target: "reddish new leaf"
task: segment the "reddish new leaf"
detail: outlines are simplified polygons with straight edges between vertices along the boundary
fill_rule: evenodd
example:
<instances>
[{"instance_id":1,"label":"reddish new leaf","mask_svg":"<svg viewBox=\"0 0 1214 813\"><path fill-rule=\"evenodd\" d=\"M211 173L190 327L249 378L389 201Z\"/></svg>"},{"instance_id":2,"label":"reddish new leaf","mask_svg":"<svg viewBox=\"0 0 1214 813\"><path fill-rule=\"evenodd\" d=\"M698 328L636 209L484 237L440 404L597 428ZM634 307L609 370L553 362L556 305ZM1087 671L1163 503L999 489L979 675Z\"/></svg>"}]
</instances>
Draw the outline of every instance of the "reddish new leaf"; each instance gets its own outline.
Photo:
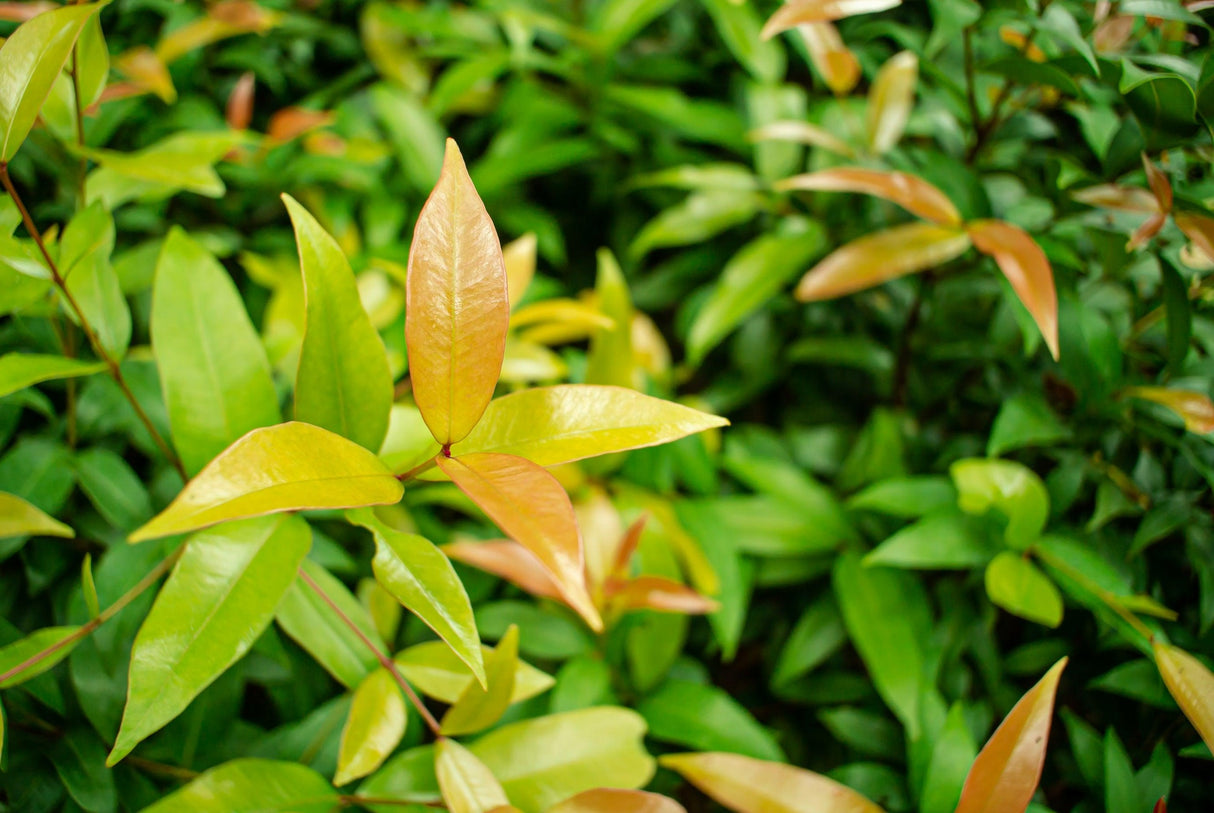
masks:
<instances>
[{"instance_id":1,"label":"reddish new leaf","mask_svg":"<svg viewBox=\"0 0 1214 813\"><path fill-rule=\"evenodd\" d=\"M997 220L979 220L967 224L966 228L977 250L992 256L1039 328L1053 357L1057 360L1059 353L1058 324L1058 304L1051 266L1044 252L1028 234L1016 226Z\"/></svg>"},{"instance_id":2,"label":"reddish new leaf","mask_svg":"<svg viewBox=\"0 0 1214 813\"><path fill-rule=\"evenodd\" d=\"M675 801L659 794L644 791L612 788L599 788L581 792L548 809L547 813L686 813L685 809Z\"/></svg>"},{"instance_id":3,"label":"reddish new leaf","mask_svg":"<svg viewBox=\"0 0 1214 813\"><path fill-rule=\"evenodd\" d=\"M1064 657L1050 669L1042 679L1022 697L996 730L974 762L967 776L955 813L1024 813L1040 780L1050 730L1056 692L1060 677L1068 659Z\"/></svg>"},{"instance_id":4,"label":"reddish new leaf","mask_svg":"<svg viewBox=\"0 0 1214 813\"><path fill-rule=\"evenodd\" d=\"M1158 387L1132 387L1125 390L1124 395L1154 402L1170 410L1183 419L1186 429L1197 434L1204 434L1214 431L1214 405L1209 396L1196 391Z\"/></svg>"},{"instance_id":5,"label":"reddish new leaf","mask_svg":"<svg viewBox=\"0 0 1214 813\"><path fill-rule=\"evenodd\" d=\"M1126 248L1127 252L1134 251L1157 235L1166 223L1166 215L1162 213L1156 213L1146 220L1136 229L1127 243Z\"/></svg>"},{"instance_id":6,"label":"reddish new leaf","mask_svg":"<svg viewBox=\"0 0 1214 813\"><path fill-rule=\"evenodd\" d=\"M895 203L916 215L941 225L956 226L961 223L961 217L957 209L941 190L919 177L902 172L874 170L856 167L847 167L809 173L788 178L776 184L777 189L804 191L852 192L875 196Z\"/></svg>"},{"instance_id":7,"label":"reddish new leaf","mask_svg":"<svg viewBox=\"0 0 1214 813\"><path fill-rule=\"evenodd\" d=\"M252 119L255 88L255 75L250 71L241 75L230 94L227 101L225 113L226 122L231 129L238 130L247 130Z\"/></svg>"},{"instance_id":8,"label":"reddish new leaf","mask_svg":"<svg viewBox=\"0 0 1214 813\"><path fill-rule=\"evenodd\" d=\"M616 576L623 577L627 576L630 562L639 544L641 535L648 519L648 514L643 514L628 527L617 549L612 571Z\"/></svg>"},{"instance_id":9,"label":"reddish new leaf","mask_svg":"<svg viewBox=\"0 0 1214 813\"><path fill-rule=\"evenodd\" d=\"M1073 193L1072 197L1079 202L1094 206L1129 212L1156 213L1160 211L1158 202L1154 196L1145 190L1135 187L1125 187L1113 184L1101 184L1096 186L1086 187Z\"/></svg>"},{"instance_id":10,"label":"reddish new leaf","mask_svg":"<svg viewBox=\"0 0 1214 813\"><path fill-rule=\"evenodd\" d=\"M551 576L534 554L514 541L505 539L482 542L476 541L459 541L443 546L442 550L450 558L493 574L510 582L536 597L564 600L559 589Z\"/></svg>"},{"instance_id":11,"label":"reddish new leaf","mask_svg":"<svg viewBox=\"0 0 1214 813\"><path fill-rule=\"evenodd\" d=\"M271 118L267 128L267 135L272 141L286 142L319 128L331 124L335 118L332 112L324 111L310 110L298 107L288 107L276 112Z\"/></svg>"},{"instance_id":12,"label":"reddish new leaf","mask_svg":"<svg viewBox=\"0 0 1214 813\"><path fill-rule=\"evenodd\" d=\"M610 603L624 610L648 609L660 612L687 614L708 614L720 608L717 602L702 595L691 588L669 579L657 576L641 576L628 580L611 579L606 583L604 592Z\"/></svg>"},{"instance_id":13,"label":"reddish new leaf","mask_svg":"<svg viewBox=\"0 0 1214 813\"><path fill-rule=\"evenodd\" d=\"M1214 261L1214 218L1184 213L1174 215L1174 221L1188 239L1212 261Z\"/></svg>"},{"instance_id":14,"label":"reddish new leaf","mask_svg":"<svg viewBox=\"0 0 1214 813\"><path fill-rule=\"evenodd\" d=\"M1171 211L1173 200L1173 192L1170 182L1165 174L1143 153L1141 157L1150 188L1162 212L1166 213Z\"/></svg>"},{"instance_id":15,"label":"reddish new leaf","mask_svg":"<svg viewBox=\"0 0 1214 813\"><path fill-rule=\"evenodd\" d=\"M762 39L768 39L784 31L803 24L836 20L856 15L883 11L900 5L901 0L790 0L768 19L761 33Z\"/></svg>"}]
</instances>

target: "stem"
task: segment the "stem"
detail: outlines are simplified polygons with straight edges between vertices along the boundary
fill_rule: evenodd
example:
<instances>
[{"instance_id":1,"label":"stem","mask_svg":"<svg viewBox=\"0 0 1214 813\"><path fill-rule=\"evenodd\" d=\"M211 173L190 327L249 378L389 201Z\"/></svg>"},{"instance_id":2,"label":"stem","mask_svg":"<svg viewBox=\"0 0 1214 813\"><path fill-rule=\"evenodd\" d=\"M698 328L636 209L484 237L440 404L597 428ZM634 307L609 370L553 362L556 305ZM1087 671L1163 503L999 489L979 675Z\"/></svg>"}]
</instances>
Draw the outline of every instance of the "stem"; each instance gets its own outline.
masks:
<instances>
[{"instance_id":1,"label":"stem","mask_svg":"<svg viewBox=\"0 0 1214 813\"><path fill-rule=\"evenodd\" d=\"M358 626L304 570L300 569L298 575L333 611L338 617L359 639L367 648L371 650L384 668L388 670L402 690L416 708L426 724L437 738L442 735L439 723L425 706L397 668L394 662L373 643Z\"/></svg>"},{"instance_id":2,"label":"stem","mask_svg":"<svg viewBox=\"0 0 1214 813\"><path fill-rule=\"evenodd\" d=\"M891 400L896 408L906 404L909 370L912 354L912 340L921 318L923 304L930 287L934 281L934 276L931 271L927 271L921 277L915 296L899 337L899 342L892 386Z\"/></svg>"},{"instance_id":3,"label":"stem","mask_svg":"<svg viewBox=\"0 0 1214 813\"><path fill-rule=\"evenodd\" d=\"M1034 555L1054 569L1062 571L1095 595L1111 610L1137 632L1144 636L1149 641L1155 641L1154 633L1135 615L1118 601L1115 595L1097 584L1084 574L1071 566L1063 560L1034 544L1032 551Z\"/></svg>"},{"instance_id":4,"label":"stem","mask_svg":"<svg viewBox=\"0 0 1214 813\"><path fill-rule=\"evenodd\" d=\"M109 372L134 410L137 417L149 433L156 446L175 468L184 482L188 482L189 476L181 462L155 428L150 419L130 389L118 363L101 344L95 332L66 283L56 264L50 255L43 240L23 202L12 183L6 162L0 162L0 182L13 200L18 209L26 229L37 245L47 265L54 283L77 318L79 324L95 354L106 364Z\"/></svg>"},{"instance_id":5,"label":"stem","mask_svg":"<svg viewBox=\"0 0 1214 813\"><path fill-rule=\"evenodd\" d=\"M437 456L427 460L404 473L396 476L399 481L406 481L415 477L420 474L433 468L437 465Z\"/></svg>"},{"instance_id":6,"label":"stem","mask_svg":"<svg viewBox=\"0 0 1214 813\"><path fill-rule=\"evenodd\" d=\"M17 675L45 660L59 651L76 643L89 635L124 609L169 571L181 556L184 548L180 547L163 560L134 586L96 617L85 624L70 635L13 667L0 675L0 685Z\"/></svg>"}]
</instances>

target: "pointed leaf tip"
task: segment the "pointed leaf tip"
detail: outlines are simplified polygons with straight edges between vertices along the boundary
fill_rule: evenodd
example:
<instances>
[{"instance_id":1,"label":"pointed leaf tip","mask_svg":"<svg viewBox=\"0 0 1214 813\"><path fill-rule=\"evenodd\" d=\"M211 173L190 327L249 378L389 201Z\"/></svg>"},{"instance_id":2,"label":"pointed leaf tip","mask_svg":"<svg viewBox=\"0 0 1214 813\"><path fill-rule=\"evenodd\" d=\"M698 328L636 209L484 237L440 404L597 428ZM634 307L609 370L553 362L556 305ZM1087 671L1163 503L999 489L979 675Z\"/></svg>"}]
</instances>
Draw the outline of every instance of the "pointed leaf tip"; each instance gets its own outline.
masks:
<instances>
[{"instance_id":1,"label":"pointed leaf tip","mask_svg":"<svg viewBox=\"0 0 1214 813\"><path fill-rule=\"evenodd\" d=\"M1186 716L1197 730L1208 747L1214 750L1214 674L1199 660L1180 648L1156 641L1152 644L1157 666L1168 690Z\"/></svg>"},{"instance_id":2,"label":"pointed leaf tip","mask_svg":"<svg viewBox=\"0 0 1214 813\"><path fill-rule=\"evenodd\" d=\"M1048 259L1038 244L1023 230L1006 222L991 220L979 220L967 224L966 229L976 249L993 258L1036 323L1054 359L1059 358L1058 317L1058 304L1052 269Z\"/></svg>"}]
</instances>

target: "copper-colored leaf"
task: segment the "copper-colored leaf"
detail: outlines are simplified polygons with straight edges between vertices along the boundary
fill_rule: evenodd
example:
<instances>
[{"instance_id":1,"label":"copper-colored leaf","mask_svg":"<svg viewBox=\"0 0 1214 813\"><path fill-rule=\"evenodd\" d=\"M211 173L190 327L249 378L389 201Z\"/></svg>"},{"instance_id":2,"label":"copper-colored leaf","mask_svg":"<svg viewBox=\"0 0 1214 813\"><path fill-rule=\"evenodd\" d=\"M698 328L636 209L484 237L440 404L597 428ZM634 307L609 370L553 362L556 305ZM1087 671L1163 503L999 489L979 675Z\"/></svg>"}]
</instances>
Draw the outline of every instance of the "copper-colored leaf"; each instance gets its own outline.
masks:
<instances>
[{"instance_id":1,"label":"copper-colored leaf","mask_svg":"<svg viewBox=\"0 0 1214 813\"><path fill-rule=\"evenodd\" d=\"M813 22L796 26L801 36L814 66L832 92L838 96L844 96L851 92L859 80L861 73L859 61L843 42L835 26L829 22Z\"/></svg>"},{"instance_id":2,"label":"copper-colored leaf","mask_svg":"<svg viewBox=\"0 0 1214 813\"><path fill-rule=\"evenodd\" d=\"M492 396L502 366L509 315L505 265L495 228L472 182L455 141L448 139L442 172L417 221L409 258L407 289L406 338L414 398L431 433L443 445L462 440L481 417Z\"/></svg>"},{"instance_id":3,"label":"copper-colored leaf","mask_svg":"<svg viewBox=\"0 0 1214 813\"><path fill-rule=\"evenodd\" d=\"M1175 223L1192 243L1206 255L1210 260L1214 262L1214 218L1186 213L1181 213L1174 215Z\"/></svg>"},{"instance_id":4,"label":"copper-colored leaf","mask_svg":"<svg viewBox=\"0 0 1214 813\"><path fill-rule=\"evenodd\" d=\"M551 576L567 603L577 611L594 630L601 630L602 622L586 590L583 563L582 543L569 497L556 479L543 468L523 458L505 454L482 453L450 458L441 454L437 459L439 468L507 534L533 553Z\"/></svg>"},{"instance_id":5,"label":"copper-colored leaf","mask_svg":"<svg viewBox=\"0 0 1214 813\"><path fill-rule=\"evenodd\" d=\"M0 2L0 20L15 22L24 22L44 12L59 8L59 4L48 0L25 0L25 2Z\"/></svg>"},{"instance_id":6,"label":"copper-colored leaf","mask_svg":"<svg viewBox=\"0 0 1214 813\"><path fill-rule=\"evenodd\" d=\"M721 804L739 813L884 813L880 807L855 791L827 777L789 765L728 753L710 753L669 754L658 759L661 765L677 772L694 785Z\"/></svg>"},{"instance_id":7,"label":"copper-colored leaf","mask_svg":"<svg viewBox=\"0 0 1214 813\"><path fill-rule=\"evenodd\" d=\"M1051 265L1044 252L1028 234L1016 226L997 220L979 220L967 224L966 228L977 250L992 256L1039 328L1053 357L1057 360L1059 353L1058 324L1058 304Z\"/></svg>"},{"instance_id":8,"label":"copper-colored leaf","mask_svg":"<svg viewBox=\"0 0 1214 813\"><path fill-rule=\"evenodd\" d=\"M1095 52L1105 54L1122 50L1129 40L1135 26L1137 18L1133 15L1114 15L1101 22L1092 35L1092 42Z\"/></svg>"},{"instance_id":9,"label":"copper-colored leaf","mask_svg":"<svg viewBox=\"0 0 1214 813\"><path fill-rule=\"evenodd\" d=\"M236 130L247 130L252 119L255 85L255 77L252 71L243 73L234 86L227 100L225 118L229 127Z\"/></svg>"},{"instance_id":10,"label":"copper-colored leaf","mask_svg":"<svg viewBox=\"0 0 1214 813\"><path fill-rule=\"evenodd\" d=\"M1134 231L1126 245L1127 252L1134 251L1157 235L1166 223L1166 215L1162 213L1156 213L1146 220Z\"/></svg>"},{"instance_id":11,"label":"copper-colored leaf","mask_svg":"<svg viewBox=\"0 0 1214 813\"><path fill-rule=\"evenodd\" d=\"M604 591L612 604L625 610L646 609L662 612L689 614L706 614L719 610L719 603L700 594L690 587L660 576L642 576L629 580L609 580Z\"/></svg>"},{"instance_id":12,"label":"copper-colored leaf","mask_svg":"<svg viewBox=\"0 0 1214 813\"><path fill-rule=\"evenodd\" d=\"M1183 419L1186 429L1197 434L1205 434L1214 431L1214 404L1208 395L1199 392L1161 387L1132 387L1125 390L1124 395L1154 402L1167 408Z\"/></svg>"},{"instance_id":13,"label":"copper-colored leaf","mask_svg":"<svg viewBox=\"0 0 1214 813\"><path fill-rule=\"evenodd\" d=\"M115 67L130 80L131 84L140 91L152 93L167 104L171 104L176 101L177 93L167 68L156 52L146 46L136 46L115 58ZM103 100L110 98L109 94L105 94Z\"/></svg>"},{"instance_id":14,"label":"copper-colored leaf","mask_svg":"<svg viewBox=\"0 0 1214 813\"><path fill-rule=\"evenodd\" d=\"M1149 158L1144 151L1141 156L1150 189L1158 204L1161 211L1170 212L1173 202L1173 193L1170 181L1167 177Z\"/></svg>"},{"instance_id":15,"label":"copper-colored leaf","mask_svg":"<svg viewBox=\"0 0 1214 813\"><path fill-rule=\"evenodd\" d=\"M1202 663L1186 651L1174 646L1154 641L1153 648L1157 666L1168 690L1185 715L1197 730L1208 747L1214 750L1214 674Z\"/></svg>"},{"instance_id":16,"label":"copper-colored leaf","mask_svg":"<svg viewBox=\"0 0 1214 813\"><path fill-rule=\"evenodd\" d=\"M975 760L967 776L956 813L1023 813L1031 800L1040 779L1050 730L1056 692L1060 677L1068 659L1064 657L1052 667L1040 681L1021 698L993 734Z\"/></svg>"},{"instance_id":17,"label":"copper-colored leaf","mask_svg":"<svg viewBox=\"0 0 1214 813\"><path fill-rule=\"evenodd\" d=\"M768 39L795 26L803 24L836 20L856 15L883 11L900 5L901 0L792 0L781 7L767 22L761 32L762 39Z\"/></svg>"},{"instance_id":18,"label":"copper-colored leaf","mask_svg":"<svg viewBox=\"0 0 1214 813\"><path fill-rule=\"evenodd\" d=\"M577 794L553 806L546 813L686 813L685 809L674 800L659 794L638 790L610 788L597 788Z\"/></svg>"},{"instance_id":19,"label":"copper-colored leaf","mask_svg":"<svg viewBox=\"0 0 1214 813\"><path fill-rule=\"evenodd\" d=\"M534 554L514 541L503 539L482 542L462 540L443 546L442 550L450 558L493 574L510 582L536 597L564 600L559 589L551 576Z\"/></svg>"},{"instance_id":20,"label":"copper-colored leaf","mask_svg":"<svg viewBox=\"0 0 1214 813\"><path fill-rule=\"evenodd\" d=\"M784 190L840 192L852 192L875 196L895 203L916 215L941 225L956 226L961 223L960 213L943 192L923 179L903 172L874 170L856 167L848 167L814 172L791 177L777 183L776 188Z\"/></svg>"},{"instance_id":21,"label":"copper-colored leaf","mask_svg":"<svg viewBox=\"0 0 1214 813\"><path fill-rule=\"evenodd\" d=\"M1084 188L1072 193L1072 197L1078 201L1093 206L1123 211L1146 213L1156 213L1160 211L1158 201L1146 190L1136 187L1126 187L1113 184L1101 184Z\"/></svg>"},{"instance_id":22,"label":"copper-colored leaf","mask_svg":"<svg viewBox=\"0 0 1214 813\"><path fill-rule=\"evenodd\" d=\"M1167 813L1167 806L1165 797L1161 797L1156 803L1153 809L1153 813Z\"/></svg>"},{"instance_id":23,"label":"copper-colored leaf","mask_svg":"<svg viewBox=\"0 0 1214 813\"><path fill-rule=\"evenodd\" d=\"M649 515L644 513L628 527L616 551L614 566L612 570L614 574L621 577L627 575L629 564L639 544L641 536Z\"/></svg>"},{"instance_id":24,"label":"copper-colored leaf","mask_svg":"<svg viewBox=\"0 0 1214 813\"><path fill-rule=\"evenodd\" d=\"M286 142L319 128L331 124L334 118L333 113L326 111L311 110L298 107L288 107L274 113L268 124L267 135L273 141Z\"/></svg>"},{"instance_id":25,"label":"copper-colored leaf","mask_svg":"<svg viewBox=\"0 0 1214 813\"><path fill-rule=\"evenodd\" d=\"M889 59L878 72L869 94L867 113L867 127L870 150L875 154L880 155L893 148L901 138L913 106L918 76L918 58L912 51L902 51ZM947 207L955 212L950 201Z\"/></svg>"},{"instance_id":26,"label":"copper-colored leaf","mask_svg":"<svg viewBox=\"0 0 1214 813\"><path fill-rule=\"evenodd\" d=\"M897 277L931 268L958 256L971 246L970 238L963 230L927 223L917 222L894 227L856 240L834 251L806 273L797 287L796 294L801 301L810 301L831 299L881 284Z\"/></svg>"}]
</instances>

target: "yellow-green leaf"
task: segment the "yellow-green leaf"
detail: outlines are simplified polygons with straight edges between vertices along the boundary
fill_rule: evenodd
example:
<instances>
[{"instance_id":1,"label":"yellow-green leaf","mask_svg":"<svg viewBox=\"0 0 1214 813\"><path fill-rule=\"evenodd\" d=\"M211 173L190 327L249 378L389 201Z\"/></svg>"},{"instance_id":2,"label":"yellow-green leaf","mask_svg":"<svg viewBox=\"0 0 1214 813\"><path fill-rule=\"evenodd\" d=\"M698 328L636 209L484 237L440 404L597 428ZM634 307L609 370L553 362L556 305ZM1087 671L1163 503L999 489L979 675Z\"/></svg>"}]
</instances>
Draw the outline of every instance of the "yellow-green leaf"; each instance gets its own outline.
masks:
<instances>
[{"instance_id":1,"label":"yellow-green leaf","mask_svg":"<svg viewBox=\"0 0 1214 813\"><path fill-rule=\"evenodd\" d=\"M130 153L96 148L78 149L79 153L98 163L99 167L90 173L86 181L86 196L89 203L99 200L112 209L131 199L160 199L182 190L213 198L222 196L226 188L212 166L236 147L249 139L245 134L233 131L185 131L175 133L152 145Z\"/></svg>"},{"instance_id":2,"label":"yellow-green leaf","mask_svg":"<svg viewBox=\"0 0 1214 813\"><path fill-rule=\"evenodd\" d=\"M1002 513L1007 520L1004 536L1009 545L1018 550L1025 550L1042 534L1049 514L1049 493L1041 479L1031 469L1016 461L997 459L967 458L954 462L950 467L950 474L958 494L957 504L963 511L973 514L982 514L993 509Z\"/></svg>"},{"instance_id":3,"label":"yellow-green leaf","mask_svg":"<svg viewBox=\"0 0 1214 813\"><path fill-rule=\"evenodd\" d=\"M14 352L0 356L0 398L44 381L87 376L106 370L106 365L102 362L92 362L46 354L31 354Z\"/></svg>"},{"instance_id":4,"label":"yellow-green leaf","mask_svg":"<svg viewBox=\"0 0 1214 813\"><path fill-rule=\"evenodd\" d=\"M471 180L455 141L448 139L441 175L419 216L410 250L407 283L406 339L414 398L434 438L444 445L462 440L477 422L490 401L501 370L509 318L507 282L503 257L495 228Z\"/></svg>"},{"instance_id":5,"label":"yellow-green leaf","mask_svg":"<svg viewBox=\"0 0 1214 813\"><path fill-rule=\"evenodd\" d=\"M377 769L394 749L405 733L407 718L404 697L388 669L380 668L366 677L354 692L349 716L342 731L334 785L340 786L367 775Z\"/></svg>"},{"instance_id":6,"label":"yellow-green leaf","mask_svg":"<svg viewBox=\"0 0 1214 813\"><path fill-rule=\"evenodd\" d=\"M212 768L140 812L146 813L329 813L343 805L327 780L309 767L297 763L262 759L235 759Z\"/></svg>"},{"instance_id":7,"label":"yellow-green leaf","mask_svg":"<svg viewBox=\"0 0 1214 813\"><path fill-rule=\"evenodd\" d=\"M766 23L761 33L761 38L768 39L784 31L800 25L836 20L856 15L883 11L900 5L901 0L789 0Z\"/></svg>"},{"instance_id":8,"label":"yellow-green leaf","mask_svg":"<svg viewBox=\"0 0 1214 813\"><path fill-rule=\"evenodd\" d=\"M166 65L194 50L226 38L252 32L261 33L273 27L283 17L280 13L267 10L252 0L230 0L211 5L205 15L175 29L162 38L156 46L156 53Z\"/></svg>"},{"instance_id":9,"label":"yellow-green leaf","mask_svg":"<svg viewBox=\"0 0 1214 813\"><path fill-rule=\"evenodd\" d=\"M569 497L556 479L539 465L518 456L492 453L476 453L451 458L441 455L437 458L439 468L509 536L534 553L556 582L567 602L596 630L602 629L602 622L586 590L583 568L584 559L581 539Z\"/></svg>"},{"instance_id":10,"label":"yellow-green leaf","mask_svg":"<svg viewBox=\"0 0 1214 813\"><path fill-rule=\"evenodd\" d=\"M1068 659L1064 657L1052 667L1040 681L1024 695L1003 721L978 755L967 776L956 813L1023 813L1032 798L1040 778L1048 741L1057 686Z\"/></svg>"},{"instance_id":11,"label":"yellow-green leaf","mask_svg":"<svg viewBox=\"0 0 1214 813\"><path fill-rule=\"evenodd\" d=\"M69 654L81 638L77 634L81 628L77 626L60 626L40 629L26 637L0 648L0 689L9 688L31 679L53 667ZM17 672L12 671L37 656L38 660Z\"/></svg>"},{"instance_id":12,"label":"yellow-green leaf","mask_svg":"<svg viewBox=\"0 0 1214 813\"><path fill-rule=\"evenodd\" d=\"M857 792L829 778L813 772L785 764L761 760L736 754L711 752L666 755L659 759L661 765L676 772L721 804L739 813L884 813L881 808Z\"/></svg>"},{"instance_id":13,"label":"yellow-green leaf","mask_svg":"<svg viewBox=\"0 0 1214 813\"><path fill-rule=\"evenodd\" d=\"M563 602L559 588L535 555L514 541L504 540L478 541L462 540L443 546L443 552L452 559L482 570L509 581L537 598L549 598ZM586 541L585 525L579 521Z\"/></svg>"},{"instance_id":14,"label":"yellow-green leaf","mask_svg":"<svg viewBox=\"0 0 1214 813\"><path fill-rule=\"evenodd\" d=\"M95 619L101 614L100 605L92 567L91 553L86 553L82 563L81 571L82 593L90 615L90 619Z\"/></svg>"},{"instance_id":15,"label":"yellow-green leaf","mask_svg":"<svg viewBox=\"0 0 1214 813\"><path fill-rule=\"evenodd\" d=\"M27 501L15 495L0 491L0 538L31 535L51 536L73 538L75 534L73 529L48 515Z\"/></svg>"},{"instance_id":16,"label":"yellow-green leaf","mask_svg":"<svg viewBox=\"0 0 1214 813\"><path fill-rule=\"evenodd\" d=\"M509 306L512 310L518 307L523 298L536 270L537 252L537 237L535 233L529 232L502 247L508 291Z\"/></svg>"},{"instance_id":17,"label":"yellow-green leaf","mask_svg":"<svg viewBox=\"0 0 1214 813\"><path fill-rule=\"evenodd\" d=\"M18 27L0 48L0 162L8 163L17 152L33 125L40 109L66 62L79 35L88 21L106 3L95 3L84 5L72 5L41 14Z\"/></svg>"},{"instance_id":18,"label":"yellow-green leaf","mask_svg":"<svg viewBox=\"0 0 1214 813\"><path fill-rule=\"evenodd\" d=\"M1208 747L1214 750L1214 674L1202 663L1190 654L1175 646L1155 641L1153 647L1157 666L1170 693L1186 716L1197 730Z\"/></svg>"},{"instance_id":19,"label":"yellow-green leaf","mask_svg":"<svg viewBox=\"0 0 1214 813\"><path fill-rule=\"evenodd\" d=\"M685 813L684 807L674 800L660 794L637 790L609 788L596 788L578 794L552 807L547 813Z\"/></svg>"},{"instance_id":20,"label":"yellow-green leaf","mask_svg":"<svg viewBox=\"0 0 1214 813\"><path fill-rule=\"evenodd\" d=\"M416 689L428 696L449 704L455 703L469 685L474 685L473 676L469 668L444 643L435 641L415 645L402 651L395 656L394 660L401 672ZM552 677L521 660L517 660L510 703L517 703L547 691L555 682ZM482 656L488 659L493 650L486 646L481 646Z\"/></svg>"},{"instance_id":21,"label":"yellow-green leaf","mask_svg":"<svg viewBox=\"0 0 1214 813\"><path fill-rule=\"evenodd\" d=\"M510 705L514 690L514 682L518 664L518 627L512 623L485 664L486 688L470 682L441 720L441 731L443 735L450 736L473 733L486 729L497 721Z\"/></svg>"},{"instance_id":22,"label":"yellow-green leaf","mask_svg":"<svg viewBox=\"0 0 1214 813\"><path fill-rule=\"evenodd\" d=\"M918 75L918 58L912 51L902 51L889 59L878 72L869 93L866 119L869 148L875 155L881 155L894 147L901 138L913 106Z\"/></svg>"},{"instance_id":23,"label":"yellow-green leaf","mask_svg":"<svg viewBox=\"0 0 1214 813\"><path fill-rule=\"evenodd\" d=\"M340 436L306 423L292 422L251 431L235 442L194 477L166 509L130 536L132 543L193 530L229 520L286 511L327 508L346 508L396 503L404 490L390 471L372 453Z\"/></svg>"},{"instance_id":24,"label":"yellow-green leaf","mask_svg":"<svg viewBox=\"0 0 1214 813\"><path fill-rule=\"evenodd\" d=\"M871 195L895 203L913 214L942 226L959 226L962 218L955 206L941 190L919 177L904 172L876 170L859 167L839 167L795 176L776 183L776 189L803 191L848 192Z\"/></svg>"},{"instance_id":25,"label":"yellow-green leaf","mask_svg":"<svg viewBox=\"0 0 1214 813\"><path fill-rule=\"evenodd\" d=\"M1004 551L988 564L985 573L985 584L988 595L993 603L1017 616L1054 628L1060 624L1063 616L1063 603L1061 594L1053 582L1030 561L1020 554L1010 551Z\"/></svg>"},{"instance_id":26,"label":"yellow-green leaf","mask_svg":"<svg viewBox=\"0 0 1214 813\"><path fill-rule=\"evenodd\" d=\"M848 95L858 82L861 74L860 64L853 52L846 46L833 23L826 21L801 23L795 27L802 39L814 66L832 92L839 97ZM846 151L832 150L849 156L853 152L850 147Z\"/></svg>"},{"instance_id":27,"label":"yellow-green leaf","mask_svg":"<svg viewBox=\"0 0 1214 813\"><path fill-rule=\"evenodd\" d=\"M855 153L852 147L825 129L807 122L792 120L783 120L759 127L748 134L748 139L752 141L778 140L796 142L824 149L837 154L850 157Z\"/></svg>"},{"instance_id":28,"label":"yellow-green leaf","mask_svg":"<svg viewBox=\"0 0 1214 813\"><path fill-rule=\"evenodd\" d=\"M342 435L372 451L378 451L386 435L393 393L393 383L384 345L362 305L353 272L340 246L305 208L288 195L282 195L295 231L304 284L305 308L305 328L295 385L295 417Z\"/></svg>"},{"instance_id":29,"label":"yellow-green leaf","mask_svg":"<svg viewBox=\"0 0 1214 813\"><path fill-rule=\"evenodd\" d=\"M1200 392L1162 387L1129 387L1124 392L1124 396L1150 401L1170 410L1182 419L1187 430L1199 434L1214 432L1214 403L1208 395Z\"/></svg>"},{"instance_id":30,"label":"yellow-green leaf","mask_svg":"<svg viewBox=\"0 0 1214 813\"><path fill-rule=\"evenodd\" d=\"M517 455L545 467L603 454L662 444L708 429L728 425L726 419L618 386L560 385L528 389L492 401L482 419L465 440L452 448L453 455L464 456L474 453L491 453Z\"/></svg>"},{"instance_id":31,"label":"yellow-green leaf","mask_svg":"<svg viewBox=\"0 0 1214 813\"><path fill-rule=\"evenodd\" d=\"M632 388L634 363L631 339L633 308L627 282L613 254L607 249L600 249L597 255L597 275L595 291L600 311L612 322L611 328L600 328L590 340L585 378L586 384L613 385Z\"/></svg>"},{"instance_id":32,"label":"yellow-green leaf","mask_svg":"<svg viewBox=\"0 0 1214 813\"><path fill-rule=\"evenodd\" d=\"M1038 326L1053 357L1057 360L1059 353L1058 322L1058 304L1051 266L1044 252L1030 236L1021 229L1008 223L995 220L979 220L966 224L966 230L976 249L991 256L995 261Z\"/></svg>"},{"instance_id":33,"label":"yellow-green leaf","mask_svg":"<svg viewBox=\"0 0 1214 813\"><path fill-rule=\"evenodd\" d=\"M444 801L450 813L485 813L496 808L510 805L503 788L490 770L470 751L455 741L441 737L436 746L435 771Z\"/></svg>"},{"instance_id":34,"label":"yellow-green leaf","mask_svg":"<svg viewBox=\"0 0 1214 813\"><path fill-rule=\"evenodd\" d=\"M798 285L796 295L802 301L815 301L835 298L878 285L900 276L925 270L957 257L970 247L970 238L961 230L928 223L909 223L860 238L836 250L807 272Z\"/></svg>"}]
</instances>

